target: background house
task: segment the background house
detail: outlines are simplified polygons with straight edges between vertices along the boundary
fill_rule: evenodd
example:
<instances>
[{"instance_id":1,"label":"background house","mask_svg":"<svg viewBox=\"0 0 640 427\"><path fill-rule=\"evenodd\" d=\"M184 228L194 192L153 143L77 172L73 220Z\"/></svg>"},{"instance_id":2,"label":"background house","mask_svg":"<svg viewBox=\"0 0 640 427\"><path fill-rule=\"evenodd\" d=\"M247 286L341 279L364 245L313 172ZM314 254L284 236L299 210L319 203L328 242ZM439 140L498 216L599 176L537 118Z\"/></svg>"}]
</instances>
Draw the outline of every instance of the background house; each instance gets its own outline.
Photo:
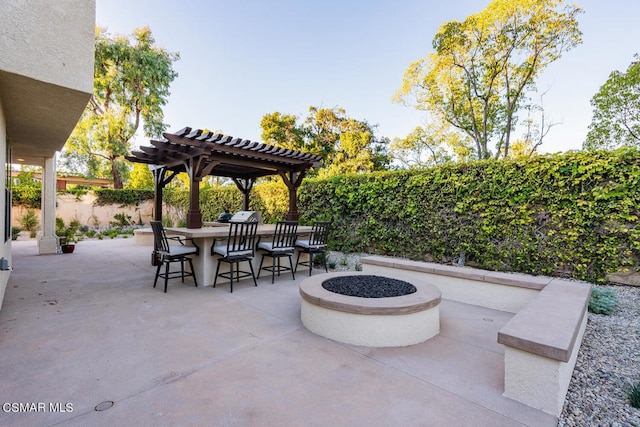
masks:
<instances>
[{"instance_id":1,"label":"background house","mask_svg":"<svg viewBox=\"0 0 640 427\"><path fill-rule=\"evenodd\" d=\"M93 91L94 42L95 34L95 0L29 0L3 0L0 4L0 164L5 164L5 179L0 181L0 209L4 218L0 225L0 256L7 262L0 264L0 302L1 306L11 267L11 163L43 166L42 236L39 241L40 254L57 253L57 241L55 233L56 152L61 150L88 102Z\"/></svg>"}]
</instances>

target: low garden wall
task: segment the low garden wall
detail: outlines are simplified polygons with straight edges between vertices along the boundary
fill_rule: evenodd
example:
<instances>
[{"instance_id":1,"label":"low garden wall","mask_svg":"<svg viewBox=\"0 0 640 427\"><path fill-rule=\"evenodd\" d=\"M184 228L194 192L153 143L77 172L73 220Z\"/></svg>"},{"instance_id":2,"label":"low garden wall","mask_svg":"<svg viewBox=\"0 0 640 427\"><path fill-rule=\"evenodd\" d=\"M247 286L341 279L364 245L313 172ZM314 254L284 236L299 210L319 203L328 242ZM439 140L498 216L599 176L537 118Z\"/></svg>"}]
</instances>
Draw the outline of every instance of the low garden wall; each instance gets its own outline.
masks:
<instances>
[{"instance_id":1,"label":"low garden wall","mask_svg":"<svg viewBox=\"0 0 640 427\"><path fill-rule=\"evenodd\" d=\"M111 204L103 205L96 204L96 195L89 193L84 195L58 194L56 201L56 216L62 218L67 225L72 219L78 219L82 225L87 225L97 227L108 226L110 222L114 221L114 215L123 213L131 217L131 221L138 223L140 220L147 225L153 218L153 201L144 201L136 205ZM19 206L12 206L12 226L22 227L20 219L23 217L28 209L33 209L40 220L40 209L30 208Z\"/></svg>"}]
</instances>

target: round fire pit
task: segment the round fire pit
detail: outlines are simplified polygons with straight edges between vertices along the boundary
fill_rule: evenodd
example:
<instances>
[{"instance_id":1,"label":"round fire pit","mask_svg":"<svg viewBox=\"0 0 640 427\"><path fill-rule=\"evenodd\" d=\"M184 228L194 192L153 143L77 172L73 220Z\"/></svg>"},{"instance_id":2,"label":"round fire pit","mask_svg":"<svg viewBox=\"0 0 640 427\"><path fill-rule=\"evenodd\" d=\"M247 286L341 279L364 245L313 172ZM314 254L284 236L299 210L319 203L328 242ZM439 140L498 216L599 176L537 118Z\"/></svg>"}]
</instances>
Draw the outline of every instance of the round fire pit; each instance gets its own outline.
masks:
<instances>
[{"instance_id":1,"label":"round fire pit","mask_svg":"<svg viewBox=\"0 0 640 427\"><path fill-rule=\"evenodd\" d=\"M318 275L304 279L300 284L301 304L301 320L307 329L323 337L350 344L374 347L391 347L411 345L426 341L439 333L439 305L442 294L435 286L422 282L398 280L382 276L369 275L358 272L340 272Z\"/></svg>"}]
</instances>

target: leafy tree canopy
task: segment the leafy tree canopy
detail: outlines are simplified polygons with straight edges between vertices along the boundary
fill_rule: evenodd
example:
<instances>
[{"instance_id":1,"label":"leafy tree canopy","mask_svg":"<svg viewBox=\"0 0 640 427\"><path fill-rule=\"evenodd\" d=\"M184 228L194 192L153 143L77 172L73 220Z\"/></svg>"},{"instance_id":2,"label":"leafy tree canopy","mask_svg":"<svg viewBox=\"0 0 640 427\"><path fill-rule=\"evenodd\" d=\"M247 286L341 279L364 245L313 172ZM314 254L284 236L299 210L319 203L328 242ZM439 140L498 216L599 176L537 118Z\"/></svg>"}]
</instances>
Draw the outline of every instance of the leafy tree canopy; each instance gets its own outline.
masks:
<instances>
[{"instance_id":1,"label":"leafy tree canopy","mask_svg":"<svg viewBox=\"0 0 640 427\"><path fill-rule=\"evenodd\" d=\"M156 45L150 29L146 27L135 29L130 37L117 35L111 38L106 29L97 27L96 31L94 85L94 93L80 121L74 130L65 148L63 155L64 165L75 170L85 169L89 176L113 177L115 188L122 188L123 177L129 172L122 157L130 150L130 143L141 124L146 137L158 137L167 127L163 122L164 115L162 108L167 102L170 84L178 76L173 67L173 62L179 59L179 53L170 53Z\"/></svg>"},{"instance_id":2,"label":"leafy tree canopy","mask_svg":"<svg viewBox=\"0 0 640 427\"><path fill-rule=\"evenodd\" d=\"M468 142L461 133L457 132L449 127L432 122L422 126L418 126L404 138L396 138L391 142L390 149L391 157L405 167L429 167L445 163L455 159L462 160L469 159L473 154Z\"/></svg>"},{"instance_id":3,"label":"leafy tree canopy","mask_svg":"<svg viewBox=\"0 0 640 427\"><path fill-rule=\"evenodd\" d=\"M591 149L606 148L610 149L626 145L640 147L640 56L636 53L635 60L628 68L626 72L614 71L610 74L607 80L592 99L591 104L594 108L592 121L585 141L583 145L585 149Z\"/></svg>"},{"instance_id":4,"label":"leafy tree canopy","mask_svg":"<svg viewBox=\"0 0 640 427\"><path fill-rule=\"evenodd\" d=\"M493 0L487 8L461 22L451 21L443 24L433 39L434 52L411 64L405 73L402 86L394 97L394 101L413 103L417 109L428 111L435 120L450 124L469 139L478 158L508 157L511 135L517 125L517 112L523 107L529 93L535 89L535 78L552 62L560 58L562 54L581 43L581 35L576 17L582 10L575 5L564 5L563 0Z\"/></svg>"},{"instance_id":5,"label":"leafy tree canopy","mask_svg":"<svg viewBox=\"0 0 640 427\"><path fill-rule=\"evenodd\" d=\"M338 107L330 108L320 108L312 106L304 122L300 123L295 115L286 115L276 112L264 115L261 122L263 142L279 147L298 150L320 155L324 158L324 166L316 173L321 176L350 173L356 173L384 169L388 168L390 161L386 149L389 142L386 138L376 138L375 133L375 127L367 122L348 117L345 110Z\"/></svg>"},{"instance_id":6,"label":"leafy tree canopy","mask_svg":"<svg viewBox=\"0 0 640 427\"><path fill-rule=\"evenodd\" d=\"M154 185L153 176L149 168L146 164L140 163L134 163L131 171L129 175L129 179L128 188L135 189L154 189Z\"/></svg>"}]
</instances>

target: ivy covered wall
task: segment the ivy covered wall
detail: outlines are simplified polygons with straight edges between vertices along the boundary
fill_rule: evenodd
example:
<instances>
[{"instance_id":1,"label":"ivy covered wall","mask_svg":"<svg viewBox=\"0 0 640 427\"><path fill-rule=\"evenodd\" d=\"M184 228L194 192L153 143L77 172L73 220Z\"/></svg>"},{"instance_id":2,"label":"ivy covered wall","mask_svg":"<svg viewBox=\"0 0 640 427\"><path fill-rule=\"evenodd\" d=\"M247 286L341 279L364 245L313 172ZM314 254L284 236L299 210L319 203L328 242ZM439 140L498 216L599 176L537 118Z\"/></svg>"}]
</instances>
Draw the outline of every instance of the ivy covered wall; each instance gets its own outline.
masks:
<instances>
[{"instance_id":1,"label":"ivy covered wall","mask_svg":"<svg viewBox=\"0 0 640 427\"><path fill-rule=\"evenodd\" d=\"M508 160L452 164L425 170L388 172L353 176L340 176L322 180L307 180L300 189L298 205L302 223L316 219L333 219L331 247L337 250L370 252L438 262L456 262L488 269L578 278L595 282L604 282L606 273L622 266L640 266L640 151L627 149L613 152L577 152Z\"/></svg>"}]
</instances>

